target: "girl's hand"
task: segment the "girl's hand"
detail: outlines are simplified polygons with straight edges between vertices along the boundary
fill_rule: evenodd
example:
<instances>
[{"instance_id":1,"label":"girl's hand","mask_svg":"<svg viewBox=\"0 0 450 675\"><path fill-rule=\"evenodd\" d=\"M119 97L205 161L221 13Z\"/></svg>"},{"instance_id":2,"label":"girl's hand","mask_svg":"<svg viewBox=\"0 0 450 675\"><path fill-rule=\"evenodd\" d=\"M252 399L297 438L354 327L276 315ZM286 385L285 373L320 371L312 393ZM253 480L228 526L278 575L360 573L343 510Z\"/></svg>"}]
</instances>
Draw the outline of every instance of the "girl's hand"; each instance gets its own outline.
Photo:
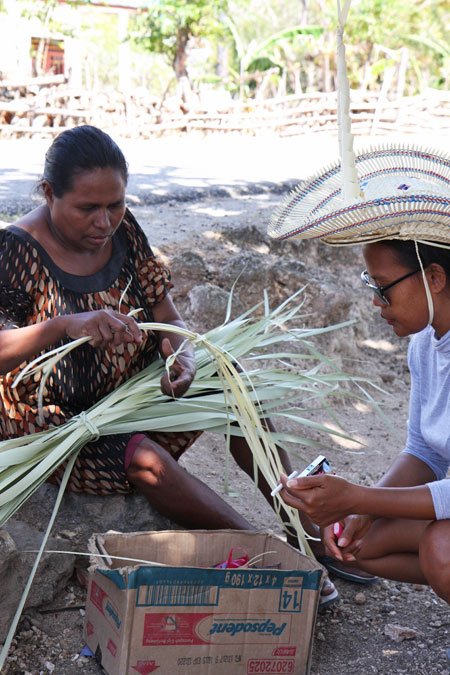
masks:
<instances>
[{"instance_id":1,"label":"girl's hand","mask_svg":"<svg viewBox=\"0 0 450 675\"><path fill-rule=\"evenodd\" d=\"M180 353L172 364L169 369L169 373L166 372L161 379L161 390L165 395L177 398L183 396L189 388L196 373L196 367L195 360L189 355L184 355ZM163 338L160 345L160 354L164 360L175 353L168 338Z\"/></svg>"},{"instance_id":2,"label":"girl's hand","mask_svg":"<svg viewBox=\"0 0 450 675\"><path fill-rule=\"evenodd\" d=\"M291 506L307 514L315 524L324 527L344 518L355 511L357 486L337 476L325 474L298 478L287 481L286 476L280 476L284 487L281 494L284 501Z\"/></svg>"},{"instance_id":3,"label":"girl's hand","mask_svg":"<svg viewBox=\"0 0 450 675\"><path fill-rule=\"evenodd\" d=\"M364 515L357 515L353 514L340 521L343 526L342 534L337 538L334 532L334 524L326 526L323 530L322 534L322 538L325 548L326 554L338 560L345 561L354 561L356 556L362 545L363 538L369 529L375 517Z\"/></svg>"},{"instance_id":4,"label":"girl's hand","mask_svg":"<svg viewBox=\"0 0 450 675\"><path fill-rule=\"evenodd\" d=\"M117 347L122 344L126 344L132 342L138 344L142 341L141 333L136 322L133 318L116 311L110 310L98 310L94 311L67 315L62 316L66 336L75 339L86 336L91 336L89 343L92 347L99 347L104 348L110 346Z\"/></svg>"}]
</instances>

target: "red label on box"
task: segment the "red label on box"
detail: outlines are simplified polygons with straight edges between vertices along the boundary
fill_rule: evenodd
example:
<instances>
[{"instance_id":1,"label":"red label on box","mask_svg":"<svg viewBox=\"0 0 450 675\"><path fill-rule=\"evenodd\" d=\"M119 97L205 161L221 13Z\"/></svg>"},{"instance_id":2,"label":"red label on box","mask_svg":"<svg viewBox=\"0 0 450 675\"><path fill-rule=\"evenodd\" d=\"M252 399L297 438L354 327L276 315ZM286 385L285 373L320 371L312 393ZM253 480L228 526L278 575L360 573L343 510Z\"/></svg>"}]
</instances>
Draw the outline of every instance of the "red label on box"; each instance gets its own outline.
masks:
<instances>
[{"instance_id":1,"label":"red label on box","mask_svg":"<svg viewBox=\"0 0 450 675\"><path fill-rule=\"evenodd\" d=\"M295 656L296 652L296 647L292 646L294 647L278 647L273 651L273 655L276 656Z\"/></svg>"},{"instance_id":2,"label":"red label on box","mask_svg":"<svg viewBox=\"0 0 450 675\"><path fill-rule=\"evenodd\" d=\"M131 666L132 670L136 671L141 675L148 675L153 672L160 667L154 660L138 660L135 666Z\"/></svg>"},{"instance_id":3,"label":"red label on box","mask_svg":"<svg viewBox=\"0 0 450 675\"><path fill-rule=\"evenodd\" d=\"M243 614L195 613L146 613L144 621L144 629L142 642L143 646L162 645L243 644L290 643L290 620L284 616L280 618L280 614L270 615L257 613L252 615Z\"/></svg>"},{"instance_id":4,"label":"red label on box","mask_svg":"<svg viewBox=\"0 0 450 675\"><path fill-rule=\"evenodd\" d=\"M90 636L94 634L94 627L91 621L88 621L86 625L86 632L87 636Z\"/></svg>"},{"instance_id":5,"label":"red label on box","mask_svg":"<svg viewBox=\"0 0 450 675\"><path fill-rule=\"evenodd\" d=\"M108 652L109 650L113 657L115 657L117 652L117 647L114 642L110 639L108 640L107 646Z\"/></svg>"},{"instance_id":6,"label":"red label on box","mask_svg":"<svg viewBox=\"0 0 450 675\"><path fill-rule=\"evenodd\" d=\"M122 623L119 612L105 591L94 581L91 583L90 598L92 603L108 621L116 631L119 631Z\"/></svg>"},{"instance_id":7,"label":"red label on box","mask_svg":"<svg viewBox=\"0 0 450 675\"><path fill-rule=\"evenodd\" d=\"M287 660L285 659L281 660L277 659L249 659L247 666L247 675L260 674L289 674L294 672L295 661L291 659Z\"/></svg>"},{"instance_id":8,"label":"red label on box","mask_svg":"<svg viewBox=\"0 0 450 675\"><path fill-rule=\"evenodd\" d=\"M144 623L143 646L158 645L198 645L207 643L197 635L196 628L197 624L203 619L212 615L204 614L176 613L166 614L158 613L154 614L146 613Z\"/></svg>"},{"instance_id":9,"label":"red label on box","mask_svg":"<svg viewBox=\"0 0 450 675\"><path fill-rule=\"evenodd\" d=\"M101 587L93 580L91 587L90 595L90 599L94 606L104 615L103 608L103 603L104 599L108 597Z\"/></svg>"}]
</instances>

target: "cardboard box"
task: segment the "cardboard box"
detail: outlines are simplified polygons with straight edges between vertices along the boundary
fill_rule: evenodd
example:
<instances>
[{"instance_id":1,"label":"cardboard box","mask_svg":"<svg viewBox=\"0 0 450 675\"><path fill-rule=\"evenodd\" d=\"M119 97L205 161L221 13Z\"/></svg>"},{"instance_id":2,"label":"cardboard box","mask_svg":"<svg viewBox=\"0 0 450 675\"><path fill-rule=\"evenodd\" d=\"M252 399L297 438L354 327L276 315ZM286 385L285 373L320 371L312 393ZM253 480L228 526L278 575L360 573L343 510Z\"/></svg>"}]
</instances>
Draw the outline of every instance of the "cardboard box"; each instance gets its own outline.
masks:
<instances>
[{"instance_id":1,"label":"cardboard box","mask_svg":"<svg viewBox=\"0 0 450 675\"><path fill-rule=\"evenodd\" d=\"M110 559L92 558L85 621L85 640L109 675L147 675L155 671L160 675L242 675L282 673L301 675L309 672L313 634L323 570L316 561L303 555L277 537L264 533L227 530L201 531L164 531L126 534L110 533L93 536L90 541L90 552L130 558L164 564L160 566ZM226 559L232 547L243 547L250 557L263 555L258 562L259 569L211 569ZM242 551L236 551L235 557L242 555Z\"/></svg>"}]
</instances>

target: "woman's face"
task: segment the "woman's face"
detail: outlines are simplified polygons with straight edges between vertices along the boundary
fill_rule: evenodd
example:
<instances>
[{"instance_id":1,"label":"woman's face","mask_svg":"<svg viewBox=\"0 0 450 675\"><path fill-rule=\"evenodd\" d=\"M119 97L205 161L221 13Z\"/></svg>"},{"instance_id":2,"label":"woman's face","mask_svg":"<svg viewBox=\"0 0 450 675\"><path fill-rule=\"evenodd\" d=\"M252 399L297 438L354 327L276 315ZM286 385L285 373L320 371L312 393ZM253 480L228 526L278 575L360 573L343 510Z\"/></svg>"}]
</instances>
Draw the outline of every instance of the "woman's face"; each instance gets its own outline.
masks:
<instances>
[{"instance_id":1,"label":"woman's face","mask_svg":"<svg viewBox=\"0 0 450 675\"><path fill-rule=\"evenodd\" d=\"M44 181L43 188L51 218L49 226L53 235L65 248L80 252L98 252L108 244L123 218L125 211L125 182L120 172L112 168L97 168L92 170L83 172L75 176L72 189L59 198L54 195L50 184Z\"/></svg>"},{"instance_id":2,"label":"woman's face","mask_svg":"<svg viewBox=\"0 0 450 675\"><path fill-rule=\"evenodd\" d=\"M390 304L386 306L374 293L372 302L380 311L381 317L391 325L397 336L402 337L419 332L427 326L429 318L428 305L422 275L420 271L387 290L385 294ZM412 270L399 263L393 250L382 244L375 243L363 246L363 253L368 273L377 286L385 286L397 280Z\"/></svg>"}]
</instances>

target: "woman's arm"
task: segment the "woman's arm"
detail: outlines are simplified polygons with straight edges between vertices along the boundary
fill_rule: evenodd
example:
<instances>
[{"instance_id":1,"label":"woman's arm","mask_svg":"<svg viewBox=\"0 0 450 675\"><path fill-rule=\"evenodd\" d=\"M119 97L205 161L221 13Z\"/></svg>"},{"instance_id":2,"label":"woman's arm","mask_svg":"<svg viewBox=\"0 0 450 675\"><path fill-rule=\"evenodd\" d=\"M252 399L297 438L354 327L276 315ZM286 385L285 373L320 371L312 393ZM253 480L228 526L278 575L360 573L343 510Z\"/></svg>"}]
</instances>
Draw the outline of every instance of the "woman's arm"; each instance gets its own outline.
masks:
<instances>
[{"instance_id":1,"label":"woman's arm","mask_svg":"<svg viewBox=\"0 0 450 675\"><path fill-rule=\"evenodd\" d=\"M187 391L196 373L196 366L193 347L184 337L168 331L158 331L154 333L157 335L161 357L165 360L172 354L183 344L183 351L177 357L170 369L170 376L166 373L161 380L161 388L164 394L169 396L180 397ZM166 295L163 300L152 307L153 315L155 322L169 324L183 328L187 328L186 327L174 305L169 295Z\"/></svg>"},{"instance_id":2,"label":"woman's arm","mask_svg":"<svg viewBox=\"0 0 450 675\"><path fill-rule=\"evenodd\" d=\"M139 343L142 339L140 332L134 319L111 310L100 310L91 312L67 315L62 315L31 325L18 328L0 330L0 375L4 375L13 370L22 363L30 360L41 352L52 347L66 337L74 339L88 335L92 338L88 343L94 347L117 346L124 343L133 342Z\"/></svg>"},{"instance_id":3,"label":"woman's arm","mask_svg":"<svg viewBox=\"0 0 450 675\"><path fill-rule=\"evenodd\" d=\"M65 335L62 319L62 317L54 317L56 318L32 325L19 328L5 329L0 330L0 375L5 375L13 370L22 363L31 359L50 346L58 343Z\"/></svg>"}]
</instances>

